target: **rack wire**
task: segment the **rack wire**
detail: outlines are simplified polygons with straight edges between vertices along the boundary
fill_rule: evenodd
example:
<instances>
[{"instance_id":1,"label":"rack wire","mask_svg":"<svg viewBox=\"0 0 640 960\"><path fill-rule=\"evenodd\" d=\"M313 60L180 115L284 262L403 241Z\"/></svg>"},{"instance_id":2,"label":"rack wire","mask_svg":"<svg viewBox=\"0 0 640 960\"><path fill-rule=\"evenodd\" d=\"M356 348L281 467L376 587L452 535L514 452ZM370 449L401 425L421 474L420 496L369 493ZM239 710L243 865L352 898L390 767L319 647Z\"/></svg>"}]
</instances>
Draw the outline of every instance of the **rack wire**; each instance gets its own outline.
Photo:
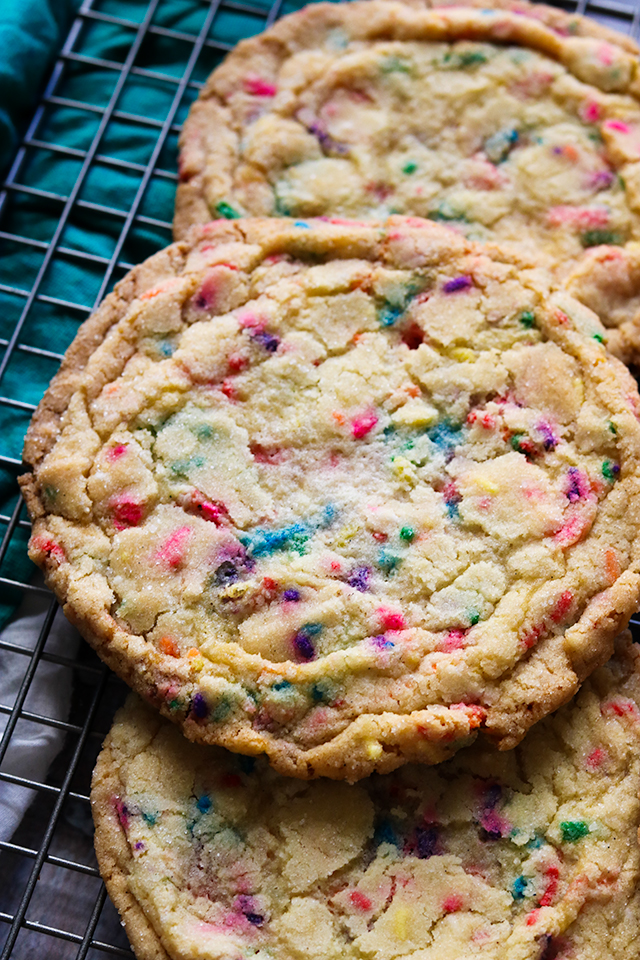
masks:
<instances>
[{"instance_id":1,"label":"rack wire","mask_svg":"<svg viewBox=\"0 0 640 960\"><path fill-rule=\"evenodd\" d=\"M118 957L133 957L98 873L93 851L89 799L91 771L102 740L127 691L84 643L75 656L61 653L51 639L61 613L50 593L35 580L24 558L30 525L16 488L22 436L35 406L79 325L133 263L170 242L179 126L206 76L238 39L263 30L284 13L303 5L296 0L85 0L76 16L0 192L0 297L11 328L0 339L0 474L10 477L15 494L9 509L0 515L0 592L11 600L42 609L38 625L16 642L0 635L0 654L20 661L20 680L14 702L0 705L7 722L0 744L0 782L34 790L35 798L11 840L0 841L0 960ZM64 747L45 777L32 777L9 773L5 761L17 728L26 723L63 732ZM640 0L565 0L563 9L584 13L635 38L640 35ZM53 664L72 688L70 715L64 721L29 706L34 679ZM62 163L73 172L64 191L43 189L41 172ZM84 145L73 144L56 129L59 119L76 117L78 126L89 131ZM144 145L144 161L123 158L113 146L127 136ZM115 199L100 192L100 171L120 175L124 187ZM108 30L116 57L95 56L94 30ZM156 116L135 108L147 88L165 105ZM100 74L110 91L102 101L86 94L88 78ZM10 273L14 251L27 255L28 269L18 278ZM88 227L98 221L92 251ZM640 618L634 618L634 630L640 631ZM165 53L174 51L168 67Z\"/></svg>"}]
</instances>

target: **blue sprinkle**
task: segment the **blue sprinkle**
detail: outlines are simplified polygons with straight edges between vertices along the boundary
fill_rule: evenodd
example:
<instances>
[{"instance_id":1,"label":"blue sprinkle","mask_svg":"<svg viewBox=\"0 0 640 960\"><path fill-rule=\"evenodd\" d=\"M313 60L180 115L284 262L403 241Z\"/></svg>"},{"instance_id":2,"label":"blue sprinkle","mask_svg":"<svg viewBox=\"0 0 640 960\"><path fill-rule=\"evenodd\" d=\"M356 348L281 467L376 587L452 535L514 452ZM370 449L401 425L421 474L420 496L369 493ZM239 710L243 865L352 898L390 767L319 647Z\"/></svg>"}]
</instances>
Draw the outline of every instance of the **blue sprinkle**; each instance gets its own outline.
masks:
<instances>
[{"instance_id":1,"label":"blue sprinkle","mask_svg":"<svg viewBox=\"0 0 640 960\"><path fill-rule=\"evenodd\" d=\"M383 569L385 573L392 573L400 563L402 559L396 555L389 553L385 550L381 549L378 555L378 565Z\"/></svg>"},{"instance_id":2,"label":"blue sprinkle","mask_svg":"<svg viewBox=\"0 0 640 960\"><path fill-rule=\"evenodd\" d=\"M242 773L247 774L247 775L252 773L254 769L255 765L255 758L242 755L235 755L239 766Z\"/></svg>"},{"instance_id":3,"label":"blue sprinkle","mask_svg":"<svg viewBox=\"0 0 640 960\"><path fill-rule=\"evenodd\" d=\"M197 800L196 805L199 812L205 814L211 809L212 805L212 801L207 795L203 795Z\"/></svg>"},{"instance_id":4,"label":"blue sprinkle","mask_svg":"<svg viewBox=\"0 0 640 960\"><path fill-rule=\"evenodd\" d=\"M272 690L279 691L284 690L289 688L293 685L289 682L284 680L273 685Z\"/></svg>"},{"instance_id":5,"label":"blue sprinkle","mask_svg":"<svg viewBox=\"0 0 640 960\"><path fill-rule=\"evenodd\" d=\"M304 221L294 221L294 226L299 228L306 229L310 229L310 225Z\"/></svg>"},{"instance_id":6,"label":"blue sprinkle","mask_svg":"<svg viewBox=\"0 0 640 960\"><path fill-rule=\"evenodd\" d=\"M398 841L394 829L388 821L382 821L377 827L374 834L374 844L379 845L386 843L398 846Z\"/></svg>"},{"instance_id":7,"label":"blue sprinkle","mask_svg":"<svg viewBox=\"0 0 640 960\"><path fill-rule=\"evenodd\" d=\"M427 431L427 435L430 441L447 453L452 452L455 447L462 442L462 428L444 421L435 425Z\"/></svg>"},{"instance_id":8,"label":"blue sprinkle","mask_svg":"<svg viewBox=\"0 0 640 960\"><path fill-rule=\"evenodd\" d=\"M513 882L512 895L514 900L520 900L524 898L529 882L524 876L520 876Z\"/></svg>"}]
</instances>

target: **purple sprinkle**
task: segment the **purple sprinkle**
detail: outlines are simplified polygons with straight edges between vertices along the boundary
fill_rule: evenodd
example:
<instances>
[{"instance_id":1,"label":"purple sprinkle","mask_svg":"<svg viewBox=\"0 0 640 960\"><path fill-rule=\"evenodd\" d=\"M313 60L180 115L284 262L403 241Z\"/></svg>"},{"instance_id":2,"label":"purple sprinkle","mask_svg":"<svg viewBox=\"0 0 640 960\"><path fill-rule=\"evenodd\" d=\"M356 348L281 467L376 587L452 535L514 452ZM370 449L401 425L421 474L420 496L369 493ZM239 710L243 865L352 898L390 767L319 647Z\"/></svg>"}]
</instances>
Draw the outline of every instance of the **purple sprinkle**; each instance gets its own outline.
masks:
<instances>
[{"instance_id":1,"label":"purple sprinkle","mask_svg":"<svg viewBox=\"0 0 640 960\"><path fill-rule=\"evenodd\" d=\"M610 187L614 179L613 172L601 170L602 171L596 171L591 177L590 183L591 187L597 190Z\"/></svg>"},{"instance_id":2,"label":"purple sprinkle","mask_svg":"<svg viewBox=\"0 0 640 960\"><path fill-rule=\"evenodd\" d=\"M415 845L417 854L420 859L427 859L436 854L438 843L438 830L434 825L429 827L417 827L416 832Z\"/></svg>"},{"instance_id":3,"label":"purple sprinkle","mask_svg":"<svg viewBox=\"0 0 640 960\"><path fill-rule=\"evenodd\" d=\"M611 468L614 475L616 475L620 473L620 466L617 464L613 464Z\"/></svg>"},{"instance_id":4,"label":"purple sprinkle","mask_svg":"<svg viewBox=\"0 0 640 960\"><path fill-rule=\"evenodd\" d=\"M363 593L368 589L371 572L370 568L365 566L356 568L347 579L347 584Z\"/></svg>"},{"instance_id":5,"label":"purple sprinkle","mask_svg":"<svg viewBox=\"0 0 640 960\"><path fill-rule=\"evenodd\" d=\"M568 500L573 504L586 494L584 480L578 468L572 467L568 471L568 477L569 483L566 495Z\"/></svg>"},{"instance_id":6,"label":"purple sprinkle","mask_svg":"<svg viewBox=\"0 0 640 960\"><path fill-rule=\"evenodd\" d=\"M462 275L446 282L443 286L443 292L448 294L465 290L468 290L473 284L472 278L468 275Z\"/></svg>"},{"instance_id":7,"label":"purple sprinkle","mask_svg":"<svg viewBox=\"0 0 640 960\"><path fill-rule=\"evenodd\" d=\"M277 351L280 342L279 338L274 335L264 331L256 332L251 334L252 339L263 347L267 352L274 353Z\"/></svg>"},{"instance_id":8,"label":"purple sprinkle","mask_svg":"<svg viewBox=\"0 0 640 960\"><path fill-rule=\"evenodd\" d=\"M313 659L315 655L315 649L310 637L302 630L295 635L293 642L294 648L301 659L309 661Z\"/></svg>"},{"instance_id":9,"label":"purple sprinkle","mask_svg":"<svg viewBox=\"0 0 640 960\"><path fill-rule=\"evenodd\" d=\"M563 153L563 147L559 146L554 146L552 152L556 155L562 155Z\"/></svg>"},{"instance_id":10,"label":"purple sprinkle","mask_svg":"<svg viewBox=\"0 0 640 960\"><path fill-rule=\"evenodd\" d=\"M394 648L394 643L390 641L383 635L376 635L378 636L371 637L371 641L374 646L380 650Z\"/></svg>"},{"instance_id":11,"label":"purple sprinkle","mask_svg":"<svg viewBox=\"0 0 640 960\"><path fill-rule=\"evenodd\" d=\"M538 424L537 429L542 436L544 449L547 450L554 450L558 443L558 439L549 425L543 422Z\"/></svg>"},{"instance_id":12,"label":"purple sprinkle","mask_svg":"<svg viewBox=\"0 0 640 960\"><path fill-rule=\"evenodd\" d=\"M245 914L247 920L252 924L257 925L261 925L264 921L264 917L259 914L251 912Z\"/></svg>"},{"instance_id":13,"label":"purple sprinkle","mask_svg":"<svg viewBox=\"0 0 640 960\"><path fill-rule=\"evenodd\" d=\"M196 718L201 719L205 718L208 712L207 704L205 698L202 693L198 692L193 698L191 705L192 712Z\"/></svg>"},{"instance_id":14,"label":"purple sprinkle","mask_svg":"<svg viewBox=\"0 0 640 960\"><path fill-rule=\"evenodd\" d=\"M300 600L300 592L295 589L288 589L283 592L283 600L285 601L296 602Z\"/></svg>"},{"instance_id":15,"label":"purple sprinkle","mask_svg":"<svg viewBox=\"0 0 640 960\"><path fill-rule=\"evenodd\" d=\"M502 798L502 788L499 784L495 783L488 786L484 800L484 807L489 810L493 810Z\"/></svg>"}]
</instances>

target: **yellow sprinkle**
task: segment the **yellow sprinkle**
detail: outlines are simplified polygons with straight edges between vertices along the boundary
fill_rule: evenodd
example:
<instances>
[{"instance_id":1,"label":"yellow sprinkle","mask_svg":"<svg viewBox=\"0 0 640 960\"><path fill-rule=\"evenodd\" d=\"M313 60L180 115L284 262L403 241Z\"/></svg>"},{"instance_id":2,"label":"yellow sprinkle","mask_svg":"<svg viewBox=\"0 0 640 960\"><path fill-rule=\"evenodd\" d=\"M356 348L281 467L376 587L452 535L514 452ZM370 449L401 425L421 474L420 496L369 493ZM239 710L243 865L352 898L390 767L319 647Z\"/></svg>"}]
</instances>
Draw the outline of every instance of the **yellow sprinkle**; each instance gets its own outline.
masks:
<instances>
[{"instance_id":1,"label":"yellow sprinkle","mask_svg":"<svg viewBox=\"0 0 640 960\"><path fill-rule=\"evenodd\" d=\"M355 523L351 523L344 526L338 533L334 542L337 547L343 546L357 534L362 528L360 524Z\"/></svg>"},{"instance_id":2,"label":"yellow sprinkle","mask_svg":"<svg viewBox=\"0 0 640 960\"><path fill-rule=\"evenodd\" d=\"M474 361L476 356L475 352L468 348L459 347L461 348L454 348L449 351L451 358L460 362Z\"/></svg>"},{"instance_id":3,"label":"yellow sprinkle","mask_svg":"<svg viewBox=\"0 0 640 960\"><path fill-rule=\"evenodd\" d=\"M415 483L417 478L413 464L407 459L407 458L400 456L392 457L392 469L398 478L406 482Z\"/></svg>"},{"instance_id":4,"label":"yellow sprinkle","mask_svg":"<svg viewBox=\"0 0 640 960\"><path fill-rule=\"evenodd\" d=\"M383 751L382 747L379 742L375 741L371 741L366 744L366 751L367 755L370 759L375 761L381 756Z\"/></svg>"},{"instance_id":5,"label":"yellow sprinkle","mask_svg":"<svg viewBox=\"0 0 640 960\"><path fill-rule=\"evenodd\" d=\"M395 935L398 940L406 940L408 936L408 921L410 914L409 908L400 905L395 911L393 917L393 927Z\"/></svg>"},{"instance_id":6,"label":"yellow sprinkle","mask_svg":"<svg viewBox=\"0 0 640 960\"><path fill-rule=\"evenodd\" d=\"M482 489L491 494L497 494L500 488L496 483L485 477L477 477L476 480L478 486Z\"/></svg>"}]
</instances>

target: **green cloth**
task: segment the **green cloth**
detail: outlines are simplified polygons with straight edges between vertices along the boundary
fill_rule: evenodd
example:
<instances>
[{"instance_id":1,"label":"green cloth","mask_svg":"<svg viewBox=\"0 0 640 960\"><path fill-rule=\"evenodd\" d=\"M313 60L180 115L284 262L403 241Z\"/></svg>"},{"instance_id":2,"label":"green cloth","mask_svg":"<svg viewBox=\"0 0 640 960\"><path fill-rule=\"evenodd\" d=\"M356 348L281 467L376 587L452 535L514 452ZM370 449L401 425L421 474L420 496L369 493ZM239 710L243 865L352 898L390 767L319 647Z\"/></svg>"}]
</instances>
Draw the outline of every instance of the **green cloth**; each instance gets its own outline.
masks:
<instances>
[{"instance_id":1,"label":"green cloth","mask_svg":"<svg viewBox=\"0 0 640 960\"><path fill-rule=\"evenodd\" d=\"M63 353L99 297L108 262L115 250L158 137L158 126L121 116L113 116L100 140L96 159L80 187L79 200L109 208L108 213L74 204L53 258L38 291L50 300L36 300L23 326L19 343L41 350ZM56 196L48 198L14 190L0 220L0 231L33 241L31 245L0 237L0 338L9 339L25 305L25 294L31 290L69 194L73 189L82 167L84 151L90 149L120 74L106 65L70 61L53 93L88 106L47 105L33 139L81 153L76 157L43 145L30 147L16 182ZM79 0L0 0L0 48L5 59L0 68L0 167L8 162L13 151L16 124L23 129ZM128 20L131 26L86 17L72 52L123 65L152 0L100 0L91 7L102 14ZM163 123L166 119L178 86L170 80L131 72L117 100L117 111ZM57 359L15 350L0 386L0 396L37 405L58 365ZM177 168L177 132L168 135L157 164L158 171L152 177L137 210L140 217L168 223L172 220ZM192 42L149 32L136 56L135 67L181 79L193 48ZM171 241L170 228L137 218L124 240L115 272L109 277L106 293L125 272L124 264L136 264ZM200 33L210 5L192 0L160 0L151 21L154 26L192 35ZM265 18L252 13L217 10L208 38L228 46L265 28ZM18 461L31 412L1 404L0 455ZM26 555L27 530L17 528L0 569L1 576L27 582L34 571ZM0 465L0 514L9 515L17 502L18 467ZM205 46L198 58L191 80L203 82L225 54L211 46ZM21 592L0 587L0 627L10 613ZM198 90L188 86L172 122L181 124ZM283 3L282 13L302 7L302 0ZM270 10L269 0L254 0L254 9ZM66 250L90 254L95 260L83 259ZM131 168L117 166L120 160L140 166Z\"/></svg>"}]
</instances>

